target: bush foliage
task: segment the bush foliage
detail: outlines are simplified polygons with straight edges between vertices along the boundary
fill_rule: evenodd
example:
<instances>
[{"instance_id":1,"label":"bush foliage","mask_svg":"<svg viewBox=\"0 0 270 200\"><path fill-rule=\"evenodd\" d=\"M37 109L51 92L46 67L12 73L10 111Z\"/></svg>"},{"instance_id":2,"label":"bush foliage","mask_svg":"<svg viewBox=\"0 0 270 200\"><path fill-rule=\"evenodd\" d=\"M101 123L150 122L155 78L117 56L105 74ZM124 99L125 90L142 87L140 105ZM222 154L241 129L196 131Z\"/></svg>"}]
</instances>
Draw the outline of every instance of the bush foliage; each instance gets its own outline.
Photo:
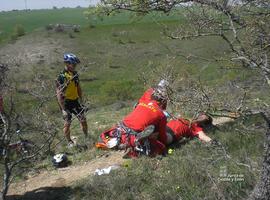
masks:
<instances>
[{"instance_id":1,"label":"bush foliage","mask_svg":"<svg viewBox=\"0 0 270 200\"><path fill-rule=\"evenodd\" d=\"M143 91L143 89L141 85L137 82L132 80L111 80L113 81L108 81L103 84L100 89L100 95L95 98L98 103L102 105L107 105L119 101L136 100L140 96Z\"/></svg>"},{"instance_id":2,"label":"bush foliage","mask_svg":"<svg viewBox=\"0 0 270 200\"><path fill-rule=\"evenodd\" d=\"M24 27L20 24L16 25L14 29L14 33L13 34L18 37L20 37L24 35L25 35L25 31Z\"/></svg>"}]
</instances>

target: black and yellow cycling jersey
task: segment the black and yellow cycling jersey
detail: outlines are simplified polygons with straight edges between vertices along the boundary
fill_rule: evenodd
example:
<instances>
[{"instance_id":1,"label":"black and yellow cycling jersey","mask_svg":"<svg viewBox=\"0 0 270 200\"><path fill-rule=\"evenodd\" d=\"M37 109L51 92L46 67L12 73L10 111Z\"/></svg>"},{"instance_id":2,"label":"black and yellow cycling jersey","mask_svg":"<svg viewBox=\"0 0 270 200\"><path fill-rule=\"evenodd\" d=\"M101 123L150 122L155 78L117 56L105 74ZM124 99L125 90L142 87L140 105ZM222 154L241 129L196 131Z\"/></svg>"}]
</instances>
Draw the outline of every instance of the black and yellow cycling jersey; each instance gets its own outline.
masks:
<instances>
[{"instance_id":1,"label":"black and yellow cycling jersey","mask_svg":"<svg viewBox=\"0 0 270 200\"><path fill-rule=\"evenodd\" d=\"M59 88L61 89L64 95L64 98L68 100L75 100L79 98L78 89L79 80L79 76L77 72L76 71L72 72L65 70L64 71L60 73L57 79L58 87Z\"/></svg>"}]
</instances>

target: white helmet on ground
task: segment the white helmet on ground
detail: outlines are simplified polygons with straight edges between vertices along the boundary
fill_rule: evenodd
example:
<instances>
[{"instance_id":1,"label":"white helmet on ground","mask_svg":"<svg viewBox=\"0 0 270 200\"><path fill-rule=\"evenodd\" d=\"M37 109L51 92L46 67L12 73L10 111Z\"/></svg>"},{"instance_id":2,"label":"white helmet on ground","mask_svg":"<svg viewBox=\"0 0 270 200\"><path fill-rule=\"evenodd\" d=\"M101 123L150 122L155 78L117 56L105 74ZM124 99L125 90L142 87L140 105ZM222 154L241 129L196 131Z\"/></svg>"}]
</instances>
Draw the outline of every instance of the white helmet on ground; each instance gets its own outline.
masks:
<instances>
[{"instance_id":1,"label":"white helmet on ground","mask_svg":"<svg viewBox=\"0 0 270 200\"><path fill-rule=\"evenodd\" d=\"M57 154L53 156L52 162L54 166L58 168L62 167L66 167L68 164L68 159L66 155L67 154Z\"/></svg>"}]
</instances>

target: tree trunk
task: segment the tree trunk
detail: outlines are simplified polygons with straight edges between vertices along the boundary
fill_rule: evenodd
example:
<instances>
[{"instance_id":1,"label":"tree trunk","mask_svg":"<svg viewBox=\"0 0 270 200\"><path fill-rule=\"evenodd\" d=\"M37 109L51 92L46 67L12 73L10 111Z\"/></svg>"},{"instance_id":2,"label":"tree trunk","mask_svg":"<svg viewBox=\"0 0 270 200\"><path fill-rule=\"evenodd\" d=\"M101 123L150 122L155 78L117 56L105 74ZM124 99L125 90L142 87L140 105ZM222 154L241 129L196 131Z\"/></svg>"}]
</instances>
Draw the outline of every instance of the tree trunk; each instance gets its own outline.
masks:
<instances>
[{"instance_id":1,"label":"tree trunk","mask_svg":"<svg viewBox=\"0 0 270 200\"><path fill-rule=\"evenodd\" d=\"M266 133L265 144L265 152L264 159L261 171L261 175L260 179L256 185L253 191L249 197L249 200L270 200L270 118L265 116L264 117L267 122L268 128Z\"/></svg>"}]
</instances>

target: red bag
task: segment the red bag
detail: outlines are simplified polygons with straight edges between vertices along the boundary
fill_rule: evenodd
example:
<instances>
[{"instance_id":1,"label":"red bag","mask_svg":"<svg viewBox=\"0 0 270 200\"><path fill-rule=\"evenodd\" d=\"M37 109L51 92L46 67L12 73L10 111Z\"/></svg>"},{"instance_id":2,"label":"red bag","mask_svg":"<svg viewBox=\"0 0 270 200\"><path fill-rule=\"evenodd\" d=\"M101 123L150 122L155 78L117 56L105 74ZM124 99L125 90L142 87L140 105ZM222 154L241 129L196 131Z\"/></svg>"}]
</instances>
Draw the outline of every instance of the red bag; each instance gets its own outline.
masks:
<instances>
[{"instance_id":1,"label":"red bag","mask_svg":"<svg viewBox=\"0 0 270 200\"><path fill-rule=\"evenodd\" d=\"M131 149L127 155L130 157L139 157L137 156L141 154L135 150L136 144L135 145L136 136L132 134L129 135L124 132L125 131L120 129L116 126L115 126L110 129L105 131L100 135L99 142L96 143L96 147L98 148L105 149L109 149L107 144L111 138L116 138L117 136L117 131L121 131L121 138L118 145L121 144L125 145L127 149L128 148L132 148ZM150 156L153 157L157 155L161 155L165 153L166 152L166 148L164 144L157 140L152 138L148 138L148 140L150 144Z\"/></svg>"}]
</instances>

